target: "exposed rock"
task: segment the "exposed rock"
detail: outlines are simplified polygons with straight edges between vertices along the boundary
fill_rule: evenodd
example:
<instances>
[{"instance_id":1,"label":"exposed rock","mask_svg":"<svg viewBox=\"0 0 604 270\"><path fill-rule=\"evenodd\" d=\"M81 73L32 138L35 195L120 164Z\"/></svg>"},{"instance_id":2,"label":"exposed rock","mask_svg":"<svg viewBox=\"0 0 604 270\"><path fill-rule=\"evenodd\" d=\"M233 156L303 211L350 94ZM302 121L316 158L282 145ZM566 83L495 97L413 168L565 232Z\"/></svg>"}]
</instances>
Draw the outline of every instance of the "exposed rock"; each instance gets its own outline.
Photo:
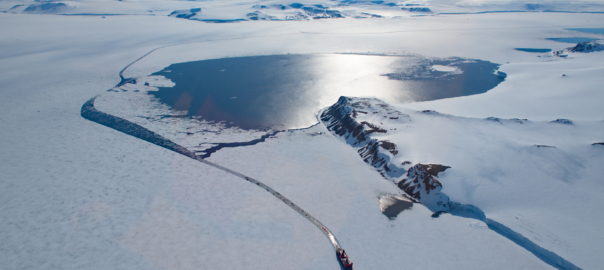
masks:
<instances>
[{"instance_id":1,"label":"exposed rock","mask_svg":"<svg viewBox=\"0 0 604 270\"><path fill-rule=\"evenodd\" d=\"M394 163L394 157L399 154L396 144L383 139L373 138L377 134L387 134L387 130L370 121L377 119L384 119L384 117L377 117L373 115L385 115L386 121L411 122L410 116L395 110L386 104L376 99L341 97L338 102L322 112L320 116L321 122L335 135L342 138L350 145L356 149L363 161L374 168L385 178L392 181L410 197L422 203L434 211L446 211L449 207L449 198L444 194L440 192L442 185L436 176L450 167L438 164L416 164L411 166L412 162L406 161L399 165Z\"/></svg>"},{"instance_id":2,"label":"exposed rock","mask_svg":"<svg viewBox=\"0 0 604 270\"><path fill-rule=\"evenodd\" d=\"M561 57L568 57L567 53L571 52L572 53L589 53L593 52L604 51L604 44L599 40L595 40L593 41L589 41L581 42L577 43L574 47L570 47L562 50L555 51L554 50L553 55Z\"/></svg>"},{"instance_id":3,"label":"exposed rock","mask_svg":"<svg viewBox=\"0 0 604 270\"><path fill-rule=\"evenodd\" d=\"M40 3L32 4L25 8L23 12L25 13L48 14L52 14L61 12L67 9L68 8L67 4L59 2L43 2L45 3Z\"/></svg>"},{"instance_id":4,"label":"exposed rock","mask_svg":"<svg viewBox=\"0 0 604 270\"><path fill-rule=\"evenodd\" d=\"M567 125L572 125L574 124L571 120L567 119L557 119L549 122L551 123Z\"/></svg>"},{"instance_id":5,"label":"exposed rock","mask_svg":"<svg viewBox=\"0 0 604 270\"><path fill-rule=\"evenodd\" d=\"M193 8L189 9L181 10L176 10L169 14L169 16L175 17L177 18L190 19L197 15L197 14L201 12L201 8Z\"/></svg>"},{"instance_id":6,"label":"exposed rock","mask_svg":"<svg viewBox=\"0 0 604 270\"><path fill-rule=\"evenodd\" d=\"M488 117L486 118L485 119L485 120L494 122L501 123L501 119L497 117Z\"/></svg>"},{"instance_id":7,"label":"exposed rock","mask_svg":"<svg viewBox=\"0 0 604 270\"><path fill-rule=\"evenodd\" d=\"M358 15L353 16L353 17L358 19L369 18L383 18L383 16L378 14L369 13L365 12L362 12Z\"/></svg>"},{"instance_id":8,"label":"exposed rock","mask_svg":"<svg viewBox=\"0 0 604 270\"><path fill-rule=\"evenodd\" d=\"M249 20L275 20L277 19L273 16L268 15L260 11L254 11L256 12L251 12L245 15L247 16Z\"/></svg>"},{"instance_id":9,"label":"exposed rock","mask_svg":"<svg viewBox=\"0 0 604 270\"><path fill-rule=\"evenodd\" d=\"M511 121L519 124L523 124L529 121L529 120L525 118L521 119L517 118L510 118L512 119L508 119Z\"/></svg>"},{"instance_id":10,"label":"exposed rock","mask_svg":"<svg viewBox=\"0 0 604 270\"><path fill-rule=\"evenodd\" d=\"M338 11L329 9L321 5L315 5L313 6L305 6L301 8L306 14L314 19L339 18L344 18L344 16Z\"/></svg>"},{"instance_id":11,"label":"exposed rock","mask_svg":"<svg viewBox=\"0 0 604 270\"><path fill-rule=\"evenodd\" d=\"M440 172L444 172L447 168L448 169L452 167L443 165L440 164L427 164L427 170L429 174L436 177Z\"/></svg>"},{"instance_id":12,"label":"exposed rock","mask_svg":"<svg viewBox=\"0 0 604 270\"><path fill-rule=\"evenodd\" d=\"M590 41L588 42L581 42L577 44L577 45L573 47L568 49L570 52L579 52L586 53L599 51L603 51L604 49L604 44L603 44L598 41Z\"/></svg>"},{"instance_id":13,"label":"exposed rock","mask_svg":"<svg viewBox=\"0 0 604 270\"><path fill-rule=\"evenodd\" d=\"M424 164L418 163L408 169L405 177L397 183L398 187L417 200L421 201L422 196L428 196L431 192L435 193L441 191L442 185L437 177L438 173L443 171L451 167L438 164Z\"/></svg>"},{"instance_id":14,"label":"exposed rock","mask_svg":"<svg viewBox=\"0 0 604 270\"><path fill-rule=\"evenodd\" d=\"M555 146L545 145L534 145L534 147L541 148L555 148Z\"/></svg>"},{"instance_id":15,"label":"exposed rock","mask_svg":"<svg viewBox=\"0 0 604 270\"><path fill-rule=\"evenodd\" d=\"M496 117L488 117L484 120L500 123L500 124L509 123L523 124L529 121L527 120L529 119L510 118L512 119L503 119Z\"/></svg>"},{"instance_id":16,"label":"exposed rock","mask_svg":"<svg viewBox=\"0 0 604 270\"><path fill-rule=\"evenodd\" d=\"M357 150L363 161L369 164L376 169L384 176L391 172L393 168L387 166L389 162L393 156L391 152L388 151L382 147L382 142L375 140L371 140L366 144Z\"/></svg>"},{"instance_id":17,"label":"exposed rock","mask_svg":"<svg viewBox=\"0 0 604 270\"><path fill-rule=\"evenodd\" d=\"M405 10L410 12L421 13L432 13L431 9L427 7L403 7L400 9Z\"/></svg>"}]
</instances>

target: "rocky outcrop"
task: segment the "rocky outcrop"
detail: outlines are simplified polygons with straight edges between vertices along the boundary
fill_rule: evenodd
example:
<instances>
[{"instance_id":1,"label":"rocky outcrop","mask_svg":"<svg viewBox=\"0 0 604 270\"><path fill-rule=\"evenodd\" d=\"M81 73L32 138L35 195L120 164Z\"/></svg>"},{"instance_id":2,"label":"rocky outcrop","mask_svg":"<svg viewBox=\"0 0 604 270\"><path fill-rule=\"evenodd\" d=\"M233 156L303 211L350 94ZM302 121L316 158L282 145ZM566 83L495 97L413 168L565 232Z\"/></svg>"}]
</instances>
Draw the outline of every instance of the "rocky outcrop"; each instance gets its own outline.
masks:
<instances>
[{"instance_id":1,"label":"rocky outcrop","mask_svg":"<svg viewBox=\"0 0 604 270\"><path fill-rule=\"evenodd\" d=\"M201 13L201 8L192 8L190 9L176 10L169 14L169 16L185 19L191 19Z\"/></svg>"},{"instance_id":2,"label":"rocky outcrop","mask_svg":"<svg viewBox=\"0 0 604 270\"><path fill-rule=\"evenodd\" d=\"M413 164L408 161L396 165L395 157L399 154L396 144L383 138L388 134L388 129L384 128L389 122L404 123L412 122L410 116L393 109L388 105L376 99L341 97L335 104L323 111L320 115L320 120L332 134L343 139L348 144L355 148L363 161L373 167L385 178L393 182L410 197L427 206L434 211L447 211L449 207L449 198L441 192L442 184L437 178L438 174L450 167L437 164Z\"/></svg>"},{"instance_id":3,"label":"rocky outcrop","mask_svg":"<svg viewBox=\"0 0 604 270\"><path fill-rule=\"evenodd\" d=\"M405 10L410 12L421 13L432 13L431 9L427 7L403 7L400 9Z\"/></svg>"},{"instance_id":4,"label":"rocky outcrop","mask_svg":"<svg viewBox=\"0 0 604 270\"><path fill-rule=\"evenodd\" d=\"M23 11L24 13L41 14L56 14L64 11L68 9L69 7L67 4L59 2L48 2L44 1L46 2L36 3L32 4L26 7Z\"/></svg>"},{"instance_id":5,"label":"rocky outcrop","mask_svg":"<svg viewBox=\"0 0 604 270\"><path fill-rule=\"evenodd\" d=\"M321 113L321 122L335 135L342 138L350 145L354 147L365 162L376 168L379 173L387 178L398 178L403 174L404 169L391 163L392 158L399 153L395 144L385 140L379 140L371 137L372 134L387 134L386 130L371 122L360 120L361 116L374 115L380 115L390 121L409 121L409 116L393 110L387 105L376 100L364 99L353 99L346 97L341 97L338 102Z\"/></svg>"},{"instance_id":6,"label":"rocky outcrop","mask_svg":"<svg viewBox=\"0 0 604 270\"><path fill-rule=\"evenodd\" d=\"M251 7L253 10L245 14L245 18L239 17L228 19L213 19L209 17L201 16L201 8L197 8L178 10L173 11L169 16L179 18L199 21L213 23L224 23L248 21L257 21L261 20L272 21L298 21L305 20L328 19L344 18L348 17L340 11L320 4L309 5L298 3L293 3L288 5L279 4L265 5L254 5ZM379 17L379 15L364 13L357 13L355 14L348 14L355 18L360 18Z\"/></svg>"},{"instance_id":7,"label":"rocky outcrop","mask_svg":"<svg viewBox=\"0 0 604 270\"><path fill-rule=\"evenodd\" d=\"M581 42L577 43L574 47L570 47L562 50L555 51L554 50L553 55L561 57L568 57L567 53L589 53L593 52L604 51L604 43L601 43L603 42L599 40L595 40L593 41L589 41Z\"/></svg>"},{"instance_id":8,"label":"rocky outcrop","mask_svg":"<svg viewBox=\"0 0 604 270\"><path fill-rule=\"evenodd\" d=\"M581 42L577 44L577 45L573 47L568 49L568 51L573 52L579 52L586 53L599 51L603 51L604 49L604 44L598 41L590 41L588 42Z\"/></svg>"},{"instance_id":9,"label":"rocky outcrop","mask_svg":"<svg viewBox=\"0 0 604 270\"><path fill-rule=\"evenodd\" d=\"M441 193L442 184L437 177L439 173L451 167L438 164L424 164L418 163L407 169L405 176L396 185L408 195L427 205L430 209L440 209L437 211L442 211L449 208L449 201L447 196Z\"/></svg>"},{"instance_id":10,"label":"rocky outcrop","mask_svg":"<svg viewBox=\"0 0 604 270\"><path fill-rule=\"evenodd\" d=\"M449 213L455 216L467 218L484 222L487 228L504 237L533 254L544 262L558 269L580 269L575 265L549 250L545 249L521 234L498 222L487 217L485 213L477 206L451 201L446 194L442 192L443 183L438 179L438 175L450 167L438 164L430 164L414 163L407 161L402 162L399 155L403 154L405 149L400 149L393 143L386 139L396 140L390 132L396 127L411 126L412 119L410 115L404 114L393 109L386 104L376 99L341 97L338 102L320 113L320 120L333 134L345 140L348 144L356 149L363 160L378 171L385 178L393 182L403 191L405 196L395 197L398 195L386 194L380 196L380 211L390 219L394 219L402 211L411 207L407 198L423 204L431 210L434 218L445 212ZM437 117L450 117L433 111L424 111L412 115L419 118L424 116ZM511 121L522 123L527 121L508 120L494 117L486 120L497 122L502 124ZM594 148L604 145L601 141L592 144ZM550 146L542 145L534 145L540 148Z\"/></svg>"},{"instance_id":11,"label":"rocky outcrop","mask_svg":"<svg viewBox=\"0 0 604 270\"><path fill-rule=\"evenodd\" d=\"M569 125L574 125L573 121L572 121L568 119L564 119L560 118L561 119L557 119L549 122L550 123L556 124Z\"/></svg>"}]
</instances>

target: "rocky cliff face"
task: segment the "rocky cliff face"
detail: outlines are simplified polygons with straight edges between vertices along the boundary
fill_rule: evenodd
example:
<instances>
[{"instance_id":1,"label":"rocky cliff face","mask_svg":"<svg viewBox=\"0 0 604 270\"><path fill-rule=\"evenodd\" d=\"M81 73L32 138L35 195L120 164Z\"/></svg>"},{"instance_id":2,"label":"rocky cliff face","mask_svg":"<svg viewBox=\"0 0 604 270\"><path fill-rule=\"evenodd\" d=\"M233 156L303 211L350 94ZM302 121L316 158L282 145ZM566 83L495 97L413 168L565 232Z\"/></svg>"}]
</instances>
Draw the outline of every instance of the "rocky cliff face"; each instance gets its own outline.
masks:
<instances>
[{"instance_id":1,"label":"rocky cliff face","mask_svg":"<svg viewBox=\"0 0 604 270\"><path fill-rule=\"evenodd\" d=\"M407 169L405 176L396 185L407 194L421 202L433 210L438 211L447 211L450 206L449 203L449 199L445 194L441 193L442 184L437 177L439 173L451 167L438 164L424 164L418 163Z\"/></svg>"},{"instance_id":2,"label":"rocky cliff face","mask_svg":"<svg viewBox=\"0 0 604 270\"><path fill-rule=\"evenodd\" d=\"M388 133L391 129L385 128L390 124L411 123L411 117L392 108L388 105L376 99L341 97L338 102L323 111L320 115L320 120L332 134L343 139L348 144L356 149L363 161L373 167L385 178L395 183L405 194L435 211L447 211L449 207L449 198L441 192L442 184L437 178L438 174L450 167L437 164L424 164L407 161L398 164L395 159L399 154L399 150L395 144L387 140Z\"/></svg>"}]
</instances>

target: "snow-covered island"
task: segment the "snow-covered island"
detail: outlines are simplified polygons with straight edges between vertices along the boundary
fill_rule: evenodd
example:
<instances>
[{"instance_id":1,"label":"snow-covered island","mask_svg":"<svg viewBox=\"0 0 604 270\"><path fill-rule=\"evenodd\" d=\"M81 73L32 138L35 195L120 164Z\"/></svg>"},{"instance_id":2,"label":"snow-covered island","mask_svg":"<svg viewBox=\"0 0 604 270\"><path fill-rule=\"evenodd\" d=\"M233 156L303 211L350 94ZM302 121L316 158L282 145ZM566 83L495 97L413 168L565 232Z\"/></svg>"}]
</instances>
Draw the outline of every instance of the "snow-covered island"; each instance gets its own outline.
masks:
<instances>
[{"instance_id":1,"label":"snow-covered island","mask_svg":"<svg viewBox=\"0 0 604 270\"><path fill-rule=\"evenodd\" d=\"M604 213L599 208L604 202L604 48L604 5L601 1L439 0L405 1L341 0L279 1L75 0L0 0L0 111L0 269L562 269L599 269L604 262L600 252L604 246Z\"/></svg>"}]
</instances>

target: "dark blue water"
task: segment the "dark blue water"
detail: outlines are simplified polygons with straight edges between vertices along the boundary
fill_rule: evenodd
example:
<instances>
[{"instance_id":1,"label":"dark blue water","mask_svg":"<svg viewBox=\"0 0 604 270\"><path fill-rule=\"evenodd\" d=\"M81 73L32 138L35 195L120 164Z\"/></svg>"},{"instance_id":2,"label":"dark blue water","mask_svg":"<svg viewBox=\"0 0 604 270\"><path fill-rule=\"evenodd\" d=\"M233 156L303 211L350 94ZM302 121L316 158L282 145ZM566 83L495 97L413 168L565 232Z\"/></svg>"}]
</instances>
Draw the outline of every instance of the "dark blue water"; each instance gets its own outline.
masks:
<instances>
[{"instance_id":1,"label":"dark blue water","mask_svg":"<svg viewBox=\"0 0 604 270\"><path fill-rule=\"evenodd\" d=\"M515 50L520 51L534 53L545 53L553 51L551 49L543 48L515 48Z\"/></svg>"},{"instance_id":2,"label":"dark blue water","mask_svg":"<svg viewBox=\"0 0 604 270\"><path fill-rule=\"evenodd\" d=\"M558 42L569 43L574 43L587 42L591 41L598 40L597 38L577 37L565 37L561 38L547 38L547 40L550 40Z\"/></svg>"},{"instance_id":3,"label":"dark blue water","mask_svg":"<svg viewBox=\"0 0 604 270\"><path fill-rule=\"evenodd\" d=\"M596 34L603 34L604 36L604 28L567 28L567 30L576 31L587 33Z\"/></svg>"},{"instance_id":4,"label":"dark blue water","mask_svg":"<svg viewBox=\"0 0 604 270\"><path fill-rule=\"evenodd\" d=\"M499 65L486 61L455 58L447 59L429 59L410 56L387 56L340 54L321 54L317 55L281 55L257 56L216 59L174 64L154 74L163 76L175 82L175 87L164 87L151 93L162 102L177 110L186 110L189 116L199 116L206 120L225 123L247 129L285 129L306 127L316 122L315 114L321 109L336 102L340 96L370 96L393 102L423 101L482 93L494 87L504 80L505 74L496 72Z\"/></svg>"}]
</instances>

